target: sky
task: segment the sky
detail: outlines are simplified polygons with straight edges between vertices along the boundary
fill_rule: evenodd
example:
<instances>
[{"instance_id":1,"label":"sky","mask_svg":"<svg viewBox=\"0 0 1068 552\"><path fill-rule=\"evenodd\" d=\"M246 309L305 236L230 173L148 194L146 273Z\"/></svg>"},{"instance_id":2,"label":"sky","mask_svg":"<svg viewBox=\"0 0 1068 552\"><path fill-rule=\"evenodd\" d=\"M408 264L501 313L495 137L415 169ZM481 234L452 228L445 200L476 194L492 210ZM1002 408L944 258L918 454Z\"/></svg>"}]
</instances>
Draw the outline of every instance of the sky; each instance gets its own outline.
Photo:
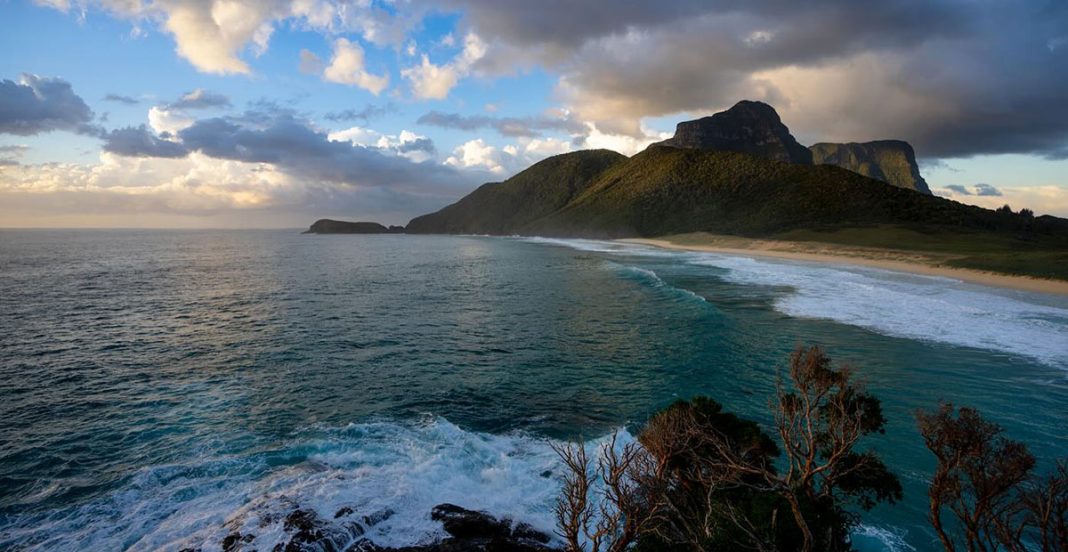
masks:
<instances>
[{"instance_id":1,"label":"sky","mask_svg":"<svg viewBox=\"0 0 1068 552\"><path fill-rule=\"evenodd\" d=\"M630 156L671 135L677 122L718 112L745 98L770 103L802 144L897 139L912 143L933 193L989 208L1004 204L1068 218L1068 3L1063 0L811 0L667 0L631 2L580 0L38 0L0 0L0 227L304 227L320 217L404 224L414 216L437 210L486 182L503 180L542 158L576 149L609 148Z\"/></svg>"}]
</instances>

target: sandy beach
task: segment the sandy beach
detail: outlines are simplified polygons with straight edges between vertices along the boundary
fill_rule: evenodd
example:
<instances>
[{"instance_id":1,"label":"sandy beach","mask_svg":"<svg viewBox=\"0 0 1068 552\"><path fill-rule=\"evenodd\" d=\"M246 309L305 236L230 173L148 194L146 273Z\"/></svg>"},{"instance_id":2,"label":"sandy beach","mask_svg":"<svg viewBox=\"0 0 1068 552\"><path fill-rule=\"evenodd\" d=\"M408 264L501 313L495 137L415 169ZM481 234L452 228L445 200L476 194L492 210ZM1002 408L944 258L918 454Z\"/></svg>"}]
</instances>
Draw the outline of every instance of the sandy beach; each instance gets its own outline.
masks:
<instances>
[{"instance_id":1,"label":"sandy beach","mask_svg":"<svg viewBox=\"0 0 1068 552\"><path fill-rule=\"evenodd\" d=\"M848 246L811 242L755 239L699 233L652 239L635 238L617 240L621 242L647 245L670 249L719 253L743 256L784 259L822 263L855 265L918 274L952 278L971 283L1025 291L1068 296L1068 281L1043 279L951 267L942 264L947 257L919 252Z\"/></svg>"}]
</instances>

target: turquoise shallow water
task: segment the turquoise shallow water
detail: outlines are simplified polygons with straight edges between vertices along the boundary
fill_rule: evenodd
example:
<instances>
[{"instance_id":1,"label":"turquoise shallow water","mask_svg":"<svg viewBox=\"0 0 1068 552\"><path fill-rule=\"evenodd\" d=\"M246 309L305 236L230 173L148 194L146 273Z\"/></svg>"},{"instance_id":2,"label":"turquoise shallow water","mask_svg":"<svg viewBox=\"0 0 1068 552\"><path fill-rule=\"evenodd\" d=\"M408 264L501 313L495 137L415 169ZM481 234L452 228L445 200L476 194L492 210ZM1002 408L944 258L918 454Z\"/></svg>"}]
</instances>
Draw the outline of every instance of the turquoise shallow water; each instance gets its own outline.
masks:
<instances>
[{"instance_id":1,"label":"turquoise shallow water","mask_svg":"<svg viewBox=\"0 0 1068 552\"><path fill-rule=\"evenodd\" d=\"M786 355L799 343L821 343L835 358L857 365L885 405L889 432L872 441L905 483L906 501L867 514L855 540L861 550L933 550L935 545L924 521L924 478L932 463L913 428L912 411L943 399L977 407L1032 447L1045 465L1068 450L1068 300L882 271L664 251L600 242L471 237L303 236L291 231L0 231L0 549L60 550L217 548L229 526L297 504L328 512L342 503L397 511L371 535L385 545L431 538L437 527L426 518L431 506L445 500L515 516L550 530L555 464L550 439L595 438L626 430L675 398L707 393L743 415L767 422L766 404ZM269 550L274 536L265 528L256 544Z\"/></svg>"}]
</instances>

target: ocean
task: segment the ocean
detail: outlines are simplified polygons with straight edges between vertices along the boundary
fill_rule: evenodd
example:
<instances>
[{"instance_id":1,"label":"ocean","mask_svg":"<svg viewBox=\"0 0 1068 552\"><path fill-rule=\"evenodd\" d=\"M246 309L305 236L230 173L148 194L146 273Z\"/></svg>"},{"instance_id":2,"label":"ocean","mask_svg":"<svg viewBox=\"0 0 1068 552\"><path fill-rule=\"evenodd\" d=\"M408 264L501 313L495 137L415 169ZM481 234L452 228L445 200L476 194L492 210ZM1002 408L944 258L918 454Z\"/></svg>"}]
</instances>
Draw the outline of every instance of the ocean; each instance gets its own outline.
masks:
<instances>
[{"instance_id":1,"label":"ocean","mask_svg":"<svg viewBox=\"0 0 1068 552\"><path fill-rule=\"evenodd\" d=\"M913 413L943 400L975 407L1033 449L1043 469L1068 453L1068 299L875 269L670 251L610 242L514 238L378 235L301 235L296 231L1 230L0 235L0 550L218 550L225 534L302 506L327 516L346 504L364 512L394 512L367 535L381 545L413 544L441 535L427 513L442 501L513 517L550 532L559 471L553 441L628 439L650 414L679 398L707 394L739 414L768 424L768 402L789 353L800 344L821 344L835 360L852 364L883 403L888 432L868 439L904 483L905 501L868 512L853 537L859 551L938 549L926 520L925 480L934 464L915 429ZM256 547L269 551L281 534L269 523L257 531Z\"/></svg>"}]
</instances>

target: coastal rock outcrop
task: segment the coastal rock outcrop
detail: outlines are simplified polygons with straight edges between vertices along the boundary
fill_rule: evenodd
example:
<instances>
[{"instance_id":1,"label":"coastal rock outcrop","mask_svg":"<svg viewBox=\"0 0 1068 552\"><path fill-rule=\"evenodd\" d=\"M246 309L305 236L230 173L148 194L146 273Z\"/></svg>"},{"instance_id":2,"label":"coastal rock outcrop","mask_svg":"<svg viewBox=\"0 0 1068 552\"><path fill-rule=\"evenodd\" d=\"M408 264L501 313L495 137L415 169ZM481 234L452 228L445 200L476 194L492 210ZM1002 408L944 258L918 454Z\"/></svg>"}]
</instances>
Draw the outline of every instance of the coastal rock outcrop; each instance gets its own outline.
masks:
<instances>
[{"instance_id":1,"label":"coastal rock outcrop","mask_svg":"<svg viewBox=\"0 0 1068 552\"><path fill-rule=\"evenodd\" d=\"M260 530L249 531L248 526L234 527L218 544L224 552L249 552L253 550L264 550L263 544L257 536L261 529L266 534L281 532L283 538L268 549L273 552L560 552L549 546L551 536L527 524L446 503L434 507L430 513L430 518L441 523L448 536L434 542L401 547L381 547L365 536L370 529L394 516L393 510L379 510L363 516L355 506L343 506L329 519L312 509L298 507L283 515L256 510L260 520L252 525ZM204 552L200 547L184 549L180 552Z\"/></svg>"},{"instance_id":2,"label":"coastal rock outcrop","mask_svg":"<svg viewBox=\"0 0 1068 552\"><path fill-rule=\"evenodd\" d=\"M926 182L920 174L914 151L911 145L906 142L898 140L882 140L862 143L818 143L809 148L812 153L813 164L826 164L838 166L871 178L883 181L895 186L913 190L930 195L931 192Z\"/></svg>"},{"instance_id":3,"label":"coastal rock outcrop","mask_svg":"<svg viewBox=\"0 0 1068 552\"><path fill-rule=\"evenodd\" d=\"M404 233L405 229L401 226L393 226L387 227L381 224L374 222L351 222L328 219L321 219L314 222L304 234L379 234Z\"/></svg>"},{"instance_id":4,"label":"coastal rock outcrop","mask_svg":"<svg viewBox=\"0 0 1068 552\"><path fill-rule=\"evenodd\" d=\"M812 153L794 138L773 107L759 101L741 101L728 110L704 118L678 123L674 137L654 145L670 146L679 148L736 152L748 154L771 160L795 164L812 164Z\"/></svg>"}]
</instances>

